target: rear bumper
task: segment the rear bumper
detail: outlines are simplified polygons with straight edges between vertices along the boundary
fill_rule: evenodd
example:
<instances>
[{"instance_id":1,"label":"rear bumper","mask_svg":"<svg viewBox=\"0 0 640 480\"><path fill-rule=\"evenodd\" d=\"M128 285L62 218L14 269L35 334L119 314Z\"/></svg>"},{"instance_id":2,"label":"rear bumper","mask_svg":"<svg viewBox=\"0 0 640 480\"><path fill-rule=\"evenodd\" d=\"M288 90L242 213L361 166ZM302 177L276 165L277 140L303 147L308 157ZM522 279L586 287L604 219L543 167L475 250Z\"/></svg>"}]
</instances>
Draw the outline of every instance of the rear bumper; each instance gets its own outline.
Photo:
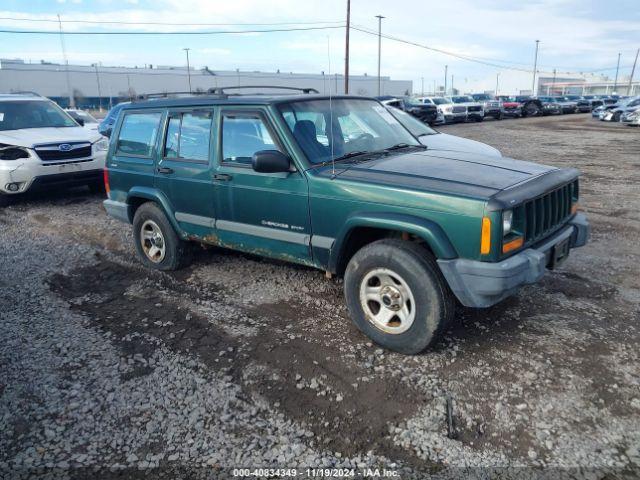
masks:
<instances>
[{"instance_id":1,"label":"rear bumper","mask_svg":"<svg viewBox=\"0 0 640 480\"><path fill-rule=\"evenodd\" d=\"M103 201L103 205L108 215L109 215L123 222L128 223L132 223L129 214L129 206L127 203L114 201L115 200L106 199L108 200Z\"/></svg>"},{"instance_id":2,"label":"rear bumper","mask_svg":"<svg viewBox=\"0 0 640 480\"><path fill-rule=\"evenodd\" d=\"M503 261L494 263L483 262L464 259L437 260L441 270L454 294L464 306L478 308L488 307L497 303L516 292L523 285L534 283L540 280L551 261L555 246L568 240L570 249L581 247L587 243L590 235L590 226L586 217L582 214L576 214L566 227L549 239L534 248L529 248Z\"/></svg>"}]
</instances>

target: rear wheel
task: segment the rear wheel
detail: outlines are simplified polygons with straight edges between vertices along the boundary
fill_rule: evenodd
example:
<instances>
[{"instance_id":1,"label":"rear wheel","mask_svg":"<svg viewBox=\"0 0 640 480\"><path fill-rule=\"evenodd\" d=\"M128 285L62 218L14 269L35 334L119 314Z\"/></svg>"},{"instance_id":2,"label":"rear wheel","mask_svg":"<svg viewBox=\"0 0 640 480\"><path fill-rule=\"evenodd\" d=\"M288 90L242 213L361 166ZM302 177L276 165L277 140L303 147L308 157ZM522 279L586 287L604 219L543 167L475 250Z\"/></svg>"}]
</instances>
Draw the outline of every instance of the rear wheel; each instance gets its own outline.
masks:
<instances>
[{"instance_id":1,"label":"rear wheel","mask_svg":"<svg viewBox=\"0 0 640 480\"><path fill-rule=\"evenodd\" d=\"M541 114L542 112L539 106L534 102L528 102L523 108L522 112L522 116L537 116Z\"/></svg>"},{"instance_id":2,"label":"rear wheel","mask_svg":"<svg viewBox=\"0 0 640 480\"><path fill-rule=\"evenodd\" d=\"M615 112L612 117L612 121L615 122L620 122L622 113L620 112Z\"/></svg>"},{"instance_id":3,"label":"rear wheel","mask_svg":"<svg viewBox=\"0 0 640 480\"><path fill-rule=\"evenodd\" d=\"M159 270L178 270L188 263L186 242L180 239L164 213L156 204L150 202L144 204L138 208L134 216L133 224L135 244L138 255L142 262L148 267Z\"/></svg>"},{"instance_id":4,"label":"rear wheel","mask_svg":"<svg viewBox=\"0 0 640 480\"><path fill-rule=\"evenodd\" d=\"M352 319L357 328L381 346L405 354L417 354L435 341L452 320L455 312L455 300L432 255L427 250L416 244L400 240L386 239L371 243L357 252L350 261L345 272L344 286L346 301Z\"/></svg>"},{"instance_id":5,"label":"rear wheel","mask_svg":"<svg viewBox=\"0 0 640 480\"><path fill-rule=\"evenodd\" d=\"M495 115L494 114L494 119L497 120L502 120L503 118L503 113L501 112L499 113Z\"/></svg>"}]
</instances>

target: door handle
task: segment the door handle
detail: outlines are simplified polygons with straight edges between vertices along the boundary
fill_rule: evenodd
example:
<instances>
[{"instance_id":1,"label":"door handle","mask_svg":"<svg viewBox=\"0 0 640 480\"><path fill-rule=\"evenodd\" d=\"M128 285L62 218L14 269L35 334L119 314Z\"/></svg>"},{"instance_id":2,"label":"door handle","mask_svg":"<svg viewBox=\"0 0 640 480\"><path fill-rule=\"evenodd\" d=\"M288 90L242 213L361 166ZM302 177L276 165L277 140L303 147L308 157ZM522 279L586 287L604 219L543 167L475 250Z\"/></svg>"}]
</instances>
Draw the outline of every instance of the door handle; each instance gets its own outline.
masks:
<instances>
[{"instance_id":1,"label":"door handle","mask_svg":"<svg viewBox=\"0 0 640 480\"><path fill-rule=\"evenodd\" d=\"M166 167L160 167L157 169L158 173L165 174L170 174L174 173L174 170L170 168Z\"/></svg>"},{"instance_id":2,"label":"door handle","mask_svg":"<svg viewBox=\"0 0 640 480\"><path fill-rule=\"evenodd\" d=\"M221 173L223 174L214 174L214 180L225 181L230 181L232 178L232 176L233 175Z\"/></svg>"}]
</instances>

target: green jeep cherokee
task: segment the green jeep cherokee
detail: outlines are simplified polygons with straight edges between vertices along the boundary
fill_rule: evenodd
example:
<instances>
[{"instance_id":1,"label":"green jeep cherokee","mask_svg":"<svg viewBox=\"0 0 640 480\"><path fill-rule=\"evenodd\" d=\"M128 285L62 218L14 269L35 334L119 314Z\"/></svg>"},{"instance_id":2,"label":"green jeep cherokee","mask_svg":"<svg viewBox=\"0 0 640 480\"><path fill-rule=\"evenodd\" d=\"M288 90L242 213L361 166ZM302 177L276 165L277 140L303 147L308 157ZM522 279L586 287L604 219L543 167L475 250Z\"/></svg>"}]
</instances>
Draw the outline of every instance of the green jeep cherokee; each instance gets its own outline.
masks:
<instances>
[{"instance_id":1,"label":"green jeep cherokee","mask_svg":"<svg viewBox=\"0 0 640 480\"><path fill-rule=\"evenodd\" d=\"M577 212L579 172L511 159L425 148L375 99L348 96L330 97L309 94L234 96L219 93L133 102L123 108L114 128L104 175L109 197L103 204L109 214L133 225L136 250L145 266L168 271L184 265L188 242L200 242L311 266L343 277L346 303L355 325L379 345L411 355L430 345L451 321L457 302L468 307L489 307L515 292L520 286L540 280L546 268L554 268L568 256L570 249L586 244L590 229L586 216Z\"/></svg>"}]
</instances>

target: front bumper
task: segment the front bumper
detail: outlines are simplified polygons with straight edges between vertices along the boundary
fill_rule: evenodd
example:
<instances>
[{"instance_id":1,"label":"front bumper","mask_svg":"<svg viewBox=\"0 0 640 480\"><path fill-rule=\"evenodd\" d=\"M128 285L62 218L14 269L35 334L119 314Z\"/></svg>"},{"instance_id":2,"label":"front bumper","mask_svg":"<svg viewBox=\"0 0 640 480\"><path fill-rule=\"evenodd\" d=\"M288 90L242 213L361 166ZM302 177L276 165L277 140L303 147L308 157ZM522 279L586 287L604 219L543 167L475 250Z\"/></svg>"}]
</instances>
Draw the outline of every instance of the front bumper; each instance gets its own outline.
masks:
<instances>
[{"instance_id":1,"label":"front bumper","mask_svg":"<svg viewBox=\"0 0 640 480\"><path fill-rule=\"evenodd\" d=\"M7 194L19 194L38 187L52 187L66 185L78 185L96 180L100 180L105 163L105 153L100 152L91 157L72 161L54 163L48 164L35 157L9 161L0 160L0 193ZM9 190L8 184L18 185L17 190Z\"/></svg>"},{"instance_id":2,"label":"front bumper","mask_svg":"<svg viewBox=\"0 0 640 480\"><path fill-rule=\"evenodd\" d=\"M461 303L466 307L483 308L493 305L513 294L524 285L534 283L541 279L547 267L552 261L554 253L554 247L568 240L570 249L581 247L587 243L590 235L590 226L586 217L582 214L576 214L567 226L553 236L534 248L529 248L500 262L492 263L464 259L438 260L438 264L451 289Z\"/></svg>"}]
</instances>

